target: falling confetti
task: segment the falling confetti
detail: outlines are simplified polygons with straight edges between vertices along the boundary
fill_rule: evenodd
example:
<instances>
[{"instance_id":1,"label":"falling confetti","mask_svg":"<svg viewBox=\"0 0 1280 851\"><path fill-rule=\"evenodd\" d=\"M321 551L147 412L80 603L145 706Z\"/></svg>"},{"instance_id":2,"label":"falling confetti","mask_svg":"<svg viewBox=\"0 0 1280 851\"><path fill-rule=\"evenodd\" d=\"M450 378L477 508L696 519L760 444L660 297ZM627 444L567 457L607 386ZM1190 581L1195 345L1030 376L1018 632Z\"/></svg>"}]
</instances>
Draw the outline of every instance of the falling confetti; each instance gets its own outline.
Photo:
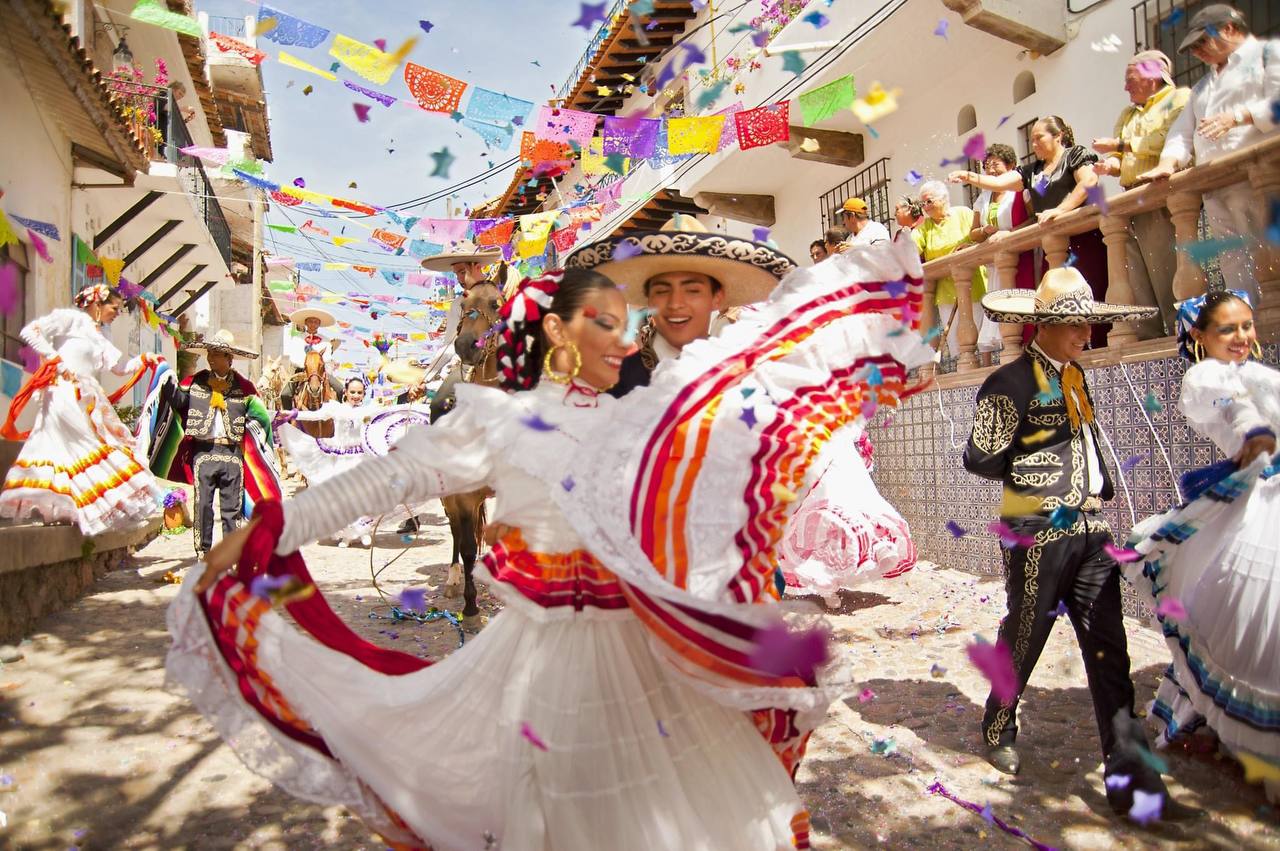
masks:
<instances>
[{"instance_id":1,"label":"falling confetti","mask_svg":"<svg viewBox=\"0 0 1280 851\"><path fill-rule=\"evenodd\" d=\"M783 64L783 69L798 77L802 74L807 66L806 60L796 51L790 51L785 54Z\"/></svg>"},{"instance_id":2,"label":"falling confetti","mask_svg":"<svg viewBox=\"0 0 1280 851\"><path fill-rule=\"evenodd\" d=\"M528 722L522 722L520 728L521 735L535 747L545 752L549 750L548 746L536 733Z\"/></svg>"},{"instance_id":3,"label":"falling confetti","mask_svg":"<svg viewBox=\"0 0 1280 851\"><path fill-rule=\"evenodd\" d=\"M1105 191L1099 183L1085 188L1088 203L1098 208L1101 213L1105 215L1108 211L1108 205Z\"/></svg>"},{"instance_id":4,"label":"falling confetti","mask_svg":"<svg viewBox=\"0 0 1280 851\"><path fill-rule=\"evenodd\" d=\"M980 162L984 161L986 156L986 149L985 137L983 133L978 133L966 141L963 150L964 156L968 159Z\"/></svg>"},{"instance_id":5,"label":"falling confetti","mask_svg":"<svg viewBox=\"0 0 1280 851\"><path fill-rule=\"evenodd\" d=\"M575 486L575 482L572 476L566 476L561 482L561 487L567 492L571 492Z\"/></svg>"},{"instance_id":6,"label":"falling confetti","mask_svg":"<svg viewBox=\"0 0 1280 851\"><path fill-rule=\"evenodd\" d=\"M438 151L432 153L430 156L435 166L429 176L448 179L450 168L456 158L446 146Z\"/></svg>"},{"instance_id":7,"label":"falling confetti","mask_svg":"<svg viewBox=\"0 0 1280 851\"><path fill-rule=\"evenodd\" d=\"M1144 410L1149 414L1154 414L1159 413L1163 410L1163 406L1159 400L1155 395L1154 392L1149 390L1142 404Z\"/></svg>"},{"instance_id":8,"label":"falling confetti","mask_svg":"<svg viewBox=\"0 0 1280 851\"><path fill-rule=\"evenodd\" d=\"M1223 238L1208 239L1179 244L1177 248L1187 254L1193 261L1202 266L1224 253L1241 249L1247 244L1244 236L1235 236Z\"/></svg>"},{"instance_id":9,"label":"falling confetti","mask_svg":"<svg viewBox=\"0 0 1280 851\"><path fill-rule=\"evenodd\" d=\"M945 667L938 663L933 663L930 669L930 674L933 679L940 679L946 676L948 669Z\"/></svg>"},{"instance_id":10,"label":"falling confetti","mask_svg":"<svg viewBox=\"0 0 1280 851\"><path fill-rule=\"evenodd\" d=\"M352 105L357 118L360 123L366 123L369 121L370 109L369 105L360 103L356 103Z\"/></svg>"},{"instance_id":11,"label":"falling confetti","mask_svg":"<svg viewBox=\"0 0 1280 851\"><path fill-rule=\"evenodd\" d=\"M312 85L306 85L302 90L304 95L309 96L314 90Z\"/></svg>"},{"instance_id":12,"label":"falling confetti","mask_svg":"<svg viewBox=\"0 0 1280 851\"><path fill-rule=\"evenodd\" d=\"M520 423L531 430L542 432L554 431L557 427L543 419L538 413L531 413L526 416L520 418Z\"/></svg>"},{"instance_id":13,"label":"falling confetti","mask_svg":"<svg viewBox=\"0 0 1280 851\"><path fill-rule=\"evenodd\" d=\"M1079 510L1065 505L1058 505L1050 514L1050 524L1055 529L1062 530L1066 530L1071 528L1080 516Z\"/></svg>"},{"instance_id":14,"label":"falling confetti","mask_svg":"<svg viewBox=\"0 0 1280 851\"><path fill-rule=\"evenodd\" d=\"M945 527L950 534L957 539L964 537L968 534L968 531L953 520L948 520L945 525Z\"/></svg>"},{"instance_id":15,"label":"falling confetti","mask_svg":"<svg viewBox=\"0 0 1280 851\"><path fill-rule=\"evenodd\" d=\"M1104 783L1106 788L1119 790L1128 788L1131 783L1132 779L1131 775L1116 774L1104 777Z\"/></svg>"},{"instance_id":16,"label":"falling confetti","mask_svg":"<svg viewBox=\"0 0 1280 851\"><path fill-rule=\"evenodd\" d=\"M652 311L648 308L628 309L628 323L622 339L623 344L630 345L634 342L642 327ZM624 248L626 244L620 244L615 247L613 257L617 260L619 256L618 251Z\"/></svg>"},{"instance_id":17,"label":"falling confetti","mask_svg":"<svg viewBox=\"0 0 1280 851\"><path fill-rule=\"evenodd\" d=\"M1166 597L1160 601L1154 611L1157 616L1179 620L1185 620L1188 614L1183 604L1177 598L1171 597Z\"/></svg>"},{"instance_id":18,"label":"falling confetti","mask_svg":"<svg viewBox=\"0 0 1280 851\"><path fill-rule=\"evenodd\" d=\"M1243 751L1236 751L1234 755L1242 765L1246 782L1252 783L1261 782L1265 780L1280 781L1280 765L1260 758Z\"/></svg>"},{"instance_id":19,"label":"falling confetti","mask_svg":"<svg viewBox=\"0 0 1280 851\"><path fill-rule=\"evenodd\" d=\"M749 429L753 429L758 423L758 421L755 414L754 407L745 407L739 416L739 419L746 424Z\"/></svg>"},{"instance_id":20,"label":"falling confetti","mask_svg":"<svg viewBox=\"0 0 1280 851\"><path fill-rule=\"evenodd\" d=\"M804 137L799 146L801 150L807 153L813 153L820 150L820 145L817 140L810 137Z\"/></svg>"},{"instance_id":21,"label":"falling confetti","mask_svg":"<svg viewBox=\"0 0 1280 851\"><path fill-rule=\"evenodd\" d=\"M425 597L426 593L424 589L414 588L407 588L400 591L398 597L398 601L401 608L414 612L426 612L426 607Z\"/></svg>"},{"instance_id":22,"label":"falling confetti","mask_svg":"<svg viewBox=\"0 0 1280 851\"><path fill-rule=\"evenodd\" d=\"M12 262L5 262L0 268L0 313L7 316L15 310L22 297L19 285L19 268L17 264Z\"/></svg>"},{"instance_id":23,"label":"falling confetti","mask_svg":"<svg viewBox=\"0 0 1280 851\"><path fill-rule=\"evenodd\" d=\"M643 253L643 250L638 241L632 240L625 240L615 245L612 252L612 259L616 261L628 259L635 257Z\"/></svg>"},{"instance_id":24,"label":"falling confetti","mask_svg":"<svg viewBox=\"0 0 1280 851\"><path fill-rule=\"evenodd\" d=\"M1120 563L1127 563L1137 561L1142 558L1141 554L1134 550L1120 547L1108 541L1103 547L1105 552L1116 561Z\"/></svg>"},{"instance_id":25,"label":"falling confetti","mask_svg":"<svg viewBox=\"0 0 1280 851\"><path fill-rule=\"evenodd\" d=\"M798 498L797 494L793 491L780 484L774 484L771 488L771 492L775 499L783 503L790 503L795 502Z\"/></svg>"},{"instance_id":26,"label":"falling confetti","mask_svg":"<svg viewBox=\"0 0 1280 851\"><path fill-rule=\"evenodd\" d=\"M875 692L870 688L866 688L860 693L858 698L860 703L867 703L875 700L877 696Z\"/></svg>"},{"instance_id":27,"label":"falling confetti","mask_svg":"<svg viewBox=\"0 0 1280 851\"><path fill-rule=\"evenodd\" d=\"M665 738L670 735L665 728L660 718L657 722L658 730L660 735Z\"/></svg>"},{"instance_id":28,"label":"falling confetti","mask_svg":"<svg viewBox=\"0 0 1280 851\"><path fill-rule=\"evenodd\" d=\"M753 237L754 241L762 243L767 243L770 237L771 229L767 227L757 227L753 229Z\"/></svg>"},{"instance_id":29,"label":"falling confetti","mask_svg":"<svg viewBox=\"0 0 1280 851\"><path fill-rule=\"evenodd\" d=\"M1129 473L1140 463L1148 457L1148 453L1141 453L1127 458L1121 463L1120 467L1121 473Z\"/></svg>"},{"instance_id":30,"label":"falling confetti","mask_svg":"<svg viewBox=\"0 0 1280 851\"><path fill-rule=\"evenodd\" d=\"M896 741L892 738L880 738L876 737L872 742L870 746L870 753L877 755L890 755L896 751Z\"/></svg>"},{"instance_id":31,"label":"falling confetti","mask_svg":"<svg viewBox=\"0 0 1280 851\"><path fill-rule=\"evenodd\" d=\"M1135 789L1133 793L1133 802L1128 814L1133 821L1145 826L1159 819L1163 808L1164 795L1160 793L1150 793Z\"/></svg>"},{"instance_id":32,"label":"falling confetti","mask_svg":"<svg viewBox=\"0 0 1280 851\"><path fill-rule=\"evenodd\" d=\"M924 177L921 173L915 170L911 170L906 173L905 179L910 185L915 186L923 181Z\"/></svg>"},{"instance_id":33,"label":"falling confetti","mask_svg":"<svg viewBox=\"0 0 1280 851\"><path fill-rule=\"evenodd\" d=\"M606 3L602 2L598 4L581 4L579 18L573 22L572 26L580 27L586 30L591 30L599 24L607 23L607 17L605 13Z\"/></svg>"},{"instance_id":34,"label":"falling confetti","mask_svg":"<svg viewBox=\"0 0 1280 851\"><path fill-rule=\"evenodd\" d=\"M1059 600L1057 607L1048 613L1049 616L1055 618L1069 615L1069 611L1065 601Z\"/></svg>"},{"instance_id":35,"label":"falling confetti","mask_svg":"<svg viewBox=\"0 0 1280 851\"><path fill-rule=\"evenodd\" d=\"M775 676L797 676L807 681L812 681L816 669L828 659L830 634L824 629L790 630L785 623L780 622L756 631L752 638L752 646L748 660L750 665Z\"/></svg>"},{"instance_id":36,"label":"falling confetti","mask_svg":"<svg viewBox=\"0 0 1280 851\"><path fill-rule=\"evenodd\" d=\"M419 20L419 26L423 32L429 34L434 27L434 24L428 20Z\"/></svg>"},{"instance_id":37,"label":"falling confetti","mask_svg":"<svg viewBox=\"0 0 1280 851\"><path fill-rule=\"evenodd\" d=\"M942 37L946 40L948 36L949 24L947 20L941 19L933 31L933 35Z\"/></svg>"},{"instance_id":38,"label":"falling confetti","mask_svg":"<svg viewBox=\"0 0 1280 851\"><path fill-rule=\"evenodd\" d=\"M1017 696L1018 690L1017 676L1013 666L1011 653L1007 645L1000 639L994 645L979 641L967 646L967 653L972 663L991 684L992 695L1001 703L1008 704Z\"/></svg>"}]
</instances>

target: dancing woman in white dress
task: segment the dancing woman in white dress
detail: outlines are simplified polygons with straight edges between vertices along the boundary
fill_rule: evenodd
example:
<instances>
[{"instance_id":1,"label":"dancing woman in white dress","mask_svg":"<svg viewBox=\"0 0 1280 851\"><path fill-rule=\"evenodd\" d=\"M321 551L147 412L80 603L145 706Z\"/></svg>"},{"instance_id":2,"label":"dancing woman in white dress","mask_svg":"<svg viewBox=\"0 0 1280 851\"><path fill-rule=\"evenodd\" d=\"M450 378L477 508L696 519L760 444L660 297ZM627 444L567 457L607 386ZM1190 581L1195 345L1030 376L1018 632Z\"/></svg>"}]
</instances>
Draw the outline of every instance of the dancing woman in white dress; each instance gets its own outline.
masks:
<instances>
[{"instance_id":1,"label":"dancing woman in white dress","mask_svg":"<svg viewBox=\"0 0 1280 851\"><path fill-rule=\"evenodd\" d=\"M104 285L92 285L76 295L76 308L58 309L27 324L19 334L44 362L13 401L1 432L6 439L27 441L9 470L0 493L0 516L25 520L34 513L47 522L75 522L84 536L94 536L115 528L139 524L157 512L165 491L134 453L134 436L118 417L112 405L163 358L148 352L127 359L101 331L115 319L125 302L118 292ZM103 370L132 378L109 396L97 377ZM29 433L17 431L16 419L28 403L35 405L35 421Z\"/></svg>"},{"instance_id":2,"label":"dancing woman in white dress","mask_svg":"<svg viewBox=\"0 0 1280 851\"><path fill-rule=\"evenodd\" d=\"M618 400L606 395L626 354L627 308L612 280L579 270L525 282L504 308L503 385L514 392L461 384L455 412L435 426L411 429L393 449L280 504L266 503L252 522L209 553L207 568L193 570L170 611L169 672L248 764L292 793L312 801L347 804L389 841L439 849L808 849L808 817L791 782L810 732L834 699L853 688L829 667L761 641L781 621L771 593L775 545L812 458L802 434L856 422L860 407L811 403L876 393L882 405L897 404L909 369L932 357L906 316L919 316L924 284L915 255L886 246L785 278L764 310L765 323L689 345L680 358L654 371L653 384ZM435 664L363 643L328 610L321 593L287 603L292 622L277 615L266 597L286 576L312 590L299 548L373 510L482 487L496 491L495 522L509 528L480 569L506 608L467 646ZM883 310L883 283L906 280L896 315ZM884 380L872 390L863 378L873 362Z\"/></svg>"},{"instance_id":3,"label":"dancing woman in white dress","mask_svg":"<svg viewBox=\"0 0 1280 851\"><path fill-rule=\"evenodd\" d=\"M1213 442L1227 459L1183 479L1186 504L1135 527L1131 543L1145 558L1129 567L1129 577L1157 613L1173 658L1151 711L1162 724L1164 741L1207 723L1231 751L1273 778L1266 781L1268 796L1275 801L1280 791L1280 657L1280 467L1275 438L1280 426L1280 372L1257 361L1261 353L1246 294L1226 291L1187 301L1178 310L1182 351L1193 363L1184 376L1179 405L1192 430Z\"/></svg>"}]
</instances>

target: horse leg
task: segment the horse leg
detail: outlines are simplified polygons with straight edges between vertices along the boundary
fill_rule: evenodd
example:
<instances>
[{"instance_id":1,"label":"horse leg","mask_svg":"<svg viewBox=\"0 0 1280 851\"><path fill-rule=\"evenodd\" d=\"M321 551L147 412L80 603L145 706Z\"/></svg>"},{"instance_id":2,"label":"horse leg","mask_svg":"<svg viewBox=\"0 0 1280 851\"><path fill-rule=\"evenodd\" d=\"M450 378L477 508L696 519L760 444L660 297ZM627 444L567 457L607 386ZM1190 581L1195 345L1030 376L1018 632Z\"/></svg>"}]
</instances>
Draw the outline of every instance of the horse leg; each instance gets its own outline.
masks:
<instances>
[{"instance_id":1,"label":"horse leg","mask_svg":"<svg viewBox=\"0 0 1280 851\"><path fill-rule=\"evenodd\" d=\"M483 530L485 525L485 505L482 493L469 508L474 509L466 512L466 517L472 527L468 530L464 529L465 535L462 539L464 547L462 556L465 576L463 617L472 617L479 614L477 602L477 591L473 577L475 563L482 541Z\"/></svg>"},{"instance_id":2,"label":"horse leg","mask_svg":"<svg viewBox=\"0 0 1280 851\"><path fill-rule=\"evenodd\" d=\"M449 522L453 547L450 564L446 580L444 584L443 593L446 598L456 598L463 593L464 583L463 569L460 560L460 543L463 539L463 532L464 512L458 502L457 497L450 496L441 501Z\"/></svg>"}]
</instances>

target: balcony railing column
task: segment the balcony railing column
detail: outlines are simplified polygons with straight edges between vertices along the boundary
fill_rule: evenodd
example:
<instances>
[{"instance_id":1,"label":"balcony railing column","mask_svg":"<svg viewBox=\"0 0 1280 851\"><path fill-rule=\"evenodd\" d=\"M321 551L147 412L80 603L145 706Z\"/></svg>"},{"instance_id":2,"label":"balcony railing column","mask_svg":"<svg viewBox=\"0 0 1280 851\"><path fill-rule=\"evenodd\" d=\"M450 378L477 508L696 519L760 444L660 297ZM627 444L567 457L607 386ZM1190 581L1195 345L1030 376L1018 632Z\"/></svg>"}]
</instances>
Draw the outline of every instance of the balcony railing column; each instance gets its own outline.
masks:
<instances>
[{"instance_id":1,"label":"balcony railing column","mask_svg":"<svg viewBox=\"0 0 1280 851\"><path fill-rule=\"evenodd\" d=\"M1255 321L1267 342L1274 341L1280 333L1280 252L1265 235L1260 235L1259 244L1254 253L1256 273L1261 302L1255 312ZM1272 159L1255 163L1248 169L1250 183L1266 204L1268 199L1280 197L1280 162Z\"/></svg>"},{"instance_id":2,"label":"balcony railing column","mask_svg":"<svg viewBox=\"0 0 1280 851\"><path fill-rule=\"evenodd\" d=\"M1041 243L1049 268L1059 268L1065 266L1069 255L1069 244L1070 238L1067 234L1053 233L1043 233L1041 237Z\"/></svg>"},{"instance_id":3,"label":"balcony railing column","mask_svg":"<svg viewBox=\"0 0 1280 851\"><path fill-rule=\"evenodd\" d=\"M1107 253L1108 285L1106 299L1109 303L1126 305L1133 303L1134 297L1128 275L1127 248L1130 232L1130 215L1113 215L1102 216L1101 229ZM1107 339L1108 348L1137 342L1137 334L1132 323L1117 323L1112 326Z\"/></svg>"},{"instance_id":4,"label":"balcony railing column","mask_svg":"<svg viewBox=\"0 0 1280 851\"><path fill-rule=\"evenodd\" d=\"M924 281L924 301L921 319L920 332L923 337L928 338L931 331L938 326L938 314L936 304L937 279L926 277ZM937 367L936 362L922 366L920 370L922 376L930 377L936 374ZM934 339L933 344L936 349L938 346L938 341ZM946 346L945 339L940 344Z\"/></svg>"},{"instance_id":5,"label":"balcony railing column","mask_svg":"<svg viewBox=\"0 0 1280 851\"><path fill-rule=\"evenodd\" d=\"M957 371L964 372L977 369L976 351L978 335L978 330L973 318L972 280L974 269L967 266L956 266L952 271L957 299L955 307L956 312L958 352Z\"/></svg>"},{"instance_id":6,"label":"balcony railing column","mask_svg":"<svg viewBox=\"0 0 1280 851\"><path fill-rule=\"evenodd\" d=\"M1187 245L1198 240L1198 224L1201 207L1201 194L1197 192L1176 192L1169 195L1166 203L1175 227L1175 238L1178 245ZM1176 254L1177 267L1174 278L1173 289L1175 300L1180 301L1205 293L1207 282L1204 272L1187 252L1179 250Z\"/></svg>"},{"instance_id":7,"label":"balcony railing column","mask_svg":"<svg viewBox=\"0 0 1280 851\"><path fill-rule=\"evenodd\" d=\"M1022 343L1022 323L1001 323L1001 333L1003 348L1001 354L1001 363L1009 363L1021 356L1023 350ZM1020 254L1009 251L1002 251L996 254L994 263L1003 289L1012 289L1015 285Z\"/></svg>"}]
</instances>

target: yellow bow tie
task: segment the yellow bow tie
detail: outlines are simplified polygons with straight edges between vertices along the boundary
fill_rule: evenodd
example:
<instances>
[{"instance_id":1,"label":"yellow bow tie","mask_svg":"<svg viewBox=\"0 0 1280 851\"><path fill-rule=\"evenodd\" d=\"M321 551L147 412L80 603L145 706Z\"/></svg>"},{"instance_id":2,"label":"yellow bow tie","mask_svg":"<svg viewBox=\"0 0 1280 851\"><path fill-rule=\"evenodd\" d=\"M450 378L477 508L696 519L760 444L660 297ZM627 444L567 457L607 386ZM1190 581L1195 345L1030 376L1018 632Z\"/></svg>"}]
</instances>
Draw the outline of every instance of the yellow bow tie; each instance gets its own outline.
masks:
<instances>
[{"instance_id":1,"label":"yellow bow tie","mask_svg":"<svg viewBox=\"0 0 1280 851\"><path fill-rule=\"evenodd\" d=\"M1068 417L1074 430L1079 430L1082 421L1092 424L1094 420L1094 413L1085 389L1084 373L1075 363L1068 363L1063 369L1061 383Z\"/></svg>"},{"instance_id":2,"label":"yellow bow tie","mask_svg":"<svg viewBox=\"0 0 1280 851\"><path fill-rule=\"evenodd\" d=\"M211 390L210 403L210 409L219 409L225 412L227 409L224 394L230 387L230 379L220 379L212 376L209 380L209 385Z\"/></svg>"}]
</instances>

